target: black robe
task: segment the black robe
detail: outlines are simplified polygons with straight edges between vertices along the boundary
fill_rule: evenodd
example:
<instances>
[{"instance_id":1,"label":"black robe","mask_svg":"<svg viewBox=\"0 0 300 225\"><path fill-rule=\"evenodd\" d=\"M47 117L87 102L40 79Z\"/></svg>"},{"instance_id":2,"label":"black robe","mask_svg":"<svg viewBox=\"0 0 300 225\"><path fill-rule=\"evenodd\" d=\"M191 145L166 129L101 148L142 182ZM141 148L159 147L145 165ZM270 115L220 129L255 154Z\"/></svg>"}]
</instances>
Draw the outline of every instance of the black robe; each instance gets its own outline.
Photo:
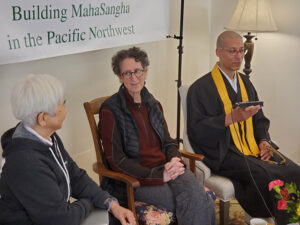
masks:
<instances>
[{"instance_id":1,"label":"black robe","mask_svg":"<svg viewBox=\"0 0 300 225\"><path fill-rule=\"evenodd\" d=\"M269 192L268 187L269 182L276 179L280 179L286 182L296 182L298 188L300 185L300 167L287 158L286 165L273 165L251 156L245 156L238 151L232 140L229 127L225 127L225 113L223 104L213 80L210 72L196 81L190 86L187 97L187 131L190 143L196 153L200 153L205 155L204 163L211 168L212 172L229 178L234 184L236 198L247 213L254 217L270 217L270 214L266 208L256 188L258 186L270 211L275 217L277 224L287 224L289 216L286 212L277 210L277 202L274 191ZM270 140L268 131L269 127L269 121L264 115L262 110L260 110L253 118L253 125L254 135L257 143L263 140ZM241 101L241 96L239 84L237 94L233 89L228 81L223 74L223 79L225 83L229 97L233 105L237 102ZM247 77L241 74L248 95L249 101L257 101L258 97L255 88ZM257 185L253 181L249 172L247 163L251 169L252 175Z\"/></svg>"}]
</instances>

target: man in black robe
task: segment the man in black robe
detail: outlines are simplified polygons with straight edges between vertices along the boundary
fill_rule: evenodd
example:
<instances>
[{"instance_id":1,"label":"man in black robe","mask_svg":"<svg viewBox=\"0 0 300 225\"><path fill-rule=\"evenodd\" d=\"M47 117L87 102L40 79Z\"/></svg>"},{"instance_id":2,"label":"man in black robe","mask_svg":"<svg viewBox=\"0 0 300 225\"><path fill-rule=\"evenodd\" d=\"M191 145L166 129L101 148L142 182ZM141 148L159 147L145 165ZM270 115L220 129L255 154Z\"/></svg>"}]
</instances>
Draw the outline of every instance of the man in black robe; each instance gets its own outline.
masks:
<instances>
[{"instance_id":1,"label":"man in black robe","mask_svg":"<svg viewBox=\"0 0 300 225\"><path fill-rule=\"evenodd\" d=\"M257 93L253 85L246 76L237 72L241 65L245 51L242 38L239 34L231 31L226 31L218 36L216 52L219 60L212 71L197 80L190 86L187 97L187 131L190 142L195 152L205 155L204 163L211 168L212 172L219 175L227 177L233 182L235 190L235 195L237 199L246 212L253 217L267 217L274 216L277 224L282 225L287 224L290 217L285 210L277 210L277 201L275 198L275 193L269 191L268 186L269 182L276 179L279 179L289 183L294 181L299 189L300 185L300 167L285 157L286 161L284 165L276 164L270 164L265 160L274 160L267 146L270 146L271 140L268 131L270 122L264 115L260 106L251 106L244 108L236 107L232 107L236 102L249 101L258 101ZM263 201L258 191L258 188L263 197Z\"/></svg>"}]
</instances>

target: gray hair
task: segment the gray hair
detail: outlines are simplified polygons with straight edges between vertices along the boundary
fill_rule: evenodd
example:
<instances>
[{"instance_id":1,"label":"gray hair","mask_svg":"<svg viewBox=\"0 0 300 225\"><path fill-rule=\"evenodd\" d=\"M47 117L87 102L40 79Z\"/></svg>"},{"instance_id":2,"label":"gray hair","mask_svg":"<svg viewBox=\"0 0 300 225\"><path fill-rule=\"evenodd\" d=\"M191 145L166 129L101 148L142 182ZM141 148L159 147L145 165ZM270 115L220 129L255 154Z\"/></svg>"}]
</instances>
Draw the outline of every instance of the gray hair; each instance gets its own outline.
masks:
<instances>
[{"instance_id":1,"label":"gray hair","mask_svg":"<svg viewBox=\"0 0 300 225\"><path fill-rule=\"evenodd\" d=\"M112 66L113 72L117 75L121 75L120 67L120 63L127 58L134 58L136 62L140 62L144 70L145 69L149 66L149 61L148 56L146 52L137 47L133 47L131 48L119 51L112 57Z\"/></svg>"},{"instance_id":2,"label":"gray hair","mask_svg":"<svg viewBox=\"0 0 300 225\"><path fill-rule=\"evenodd\" d=\"M37 121L37 117L40 112L45 112L53 116L55 115L55 111L58 105L63 101L64 97L64 88L60 81L56 78L52 76L48 75L36 75L30 74L25 78L19 81L14 88L12 94L11 99L12 111L16 119L20 120L26 125L31 127L35 125Z\"/></svg>"},{"instance_id":3,"label":"gray hair","mask_svg":"<svg viewBox=\"0 0 300 225\"><path fill-rule=\"evenodd\" d=\"M225 31L223 32L218 36L216 45L217 45L216 47L221 49L225 47L225 41L227 38L238 39L238 38L242 39L242 37L237 33L233 31Z\"/></svg>"}]
</instances>

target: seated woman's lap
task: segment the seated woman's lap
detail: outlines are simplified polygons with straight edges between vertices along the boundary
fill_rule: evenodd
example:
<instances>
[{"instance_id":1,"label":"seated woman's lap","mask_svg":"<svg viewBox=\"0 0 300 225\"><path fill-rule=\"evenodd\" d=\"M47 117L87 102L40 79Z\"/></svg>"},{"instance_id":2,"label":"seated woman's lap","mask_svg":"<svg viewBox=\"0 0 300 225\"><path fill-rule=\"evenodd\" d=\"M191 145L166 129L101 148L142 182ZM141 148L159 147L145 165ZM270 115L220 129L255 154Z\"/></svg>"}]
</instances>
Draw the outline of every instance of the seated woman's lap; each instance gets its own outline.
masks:
<instances>
[{"instance_id":1,"label":"seated woman's lap","mask_svg":"<svg viewBox=\"0 0 300 225\"><path fill-rule=\"evenodd\" d=\"M175 206L174 197L172 191L167 183L166 183L162 185L150 186L144 186L136 188L135 189L134 195L135 201L139 201L154 205L163 207L171 211L175 211Z\"/></svg>"},{"instance_id":2,"label":"seated woman's lap","mask_svg":"<svg viewBox=\"0 0 300 225\"><path fill-rule=\"evenodd\" d=\"M162 185L152 186L146 186L140 187L135 189L135 201L142 201L151 204L159 206L164 207L169 210L175 212L175 202L176 198L183 198L187 199L192 198L198 198L207 199L207 195L202 184L190 170L186 169L185 173L181 175L174 180L169 181L169 182Z\"/></svg>"}]
</instances>

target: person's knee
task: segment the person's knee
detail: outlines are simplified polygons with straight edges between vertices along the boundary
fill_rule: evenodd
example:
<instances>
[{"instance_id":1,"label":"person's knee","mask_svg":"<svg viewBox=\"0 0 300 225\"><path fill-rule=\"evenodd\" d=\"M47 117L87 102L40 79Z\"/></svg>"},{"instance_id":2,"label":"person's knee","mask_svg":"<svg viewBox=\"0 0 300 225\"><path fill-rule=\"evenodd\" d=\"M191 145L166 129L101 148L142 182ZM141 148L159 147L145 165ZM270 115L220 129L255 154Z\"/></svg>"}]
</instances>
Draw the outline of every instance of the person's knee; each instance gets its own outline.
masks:
<instances>
[{"instance_id":1,"label":"person's knee","mask_svg":"<svg viewBox=\"0 0 300 225\"><path fill-rule=\"evenodd\" d=\"M208 197L205 191L203 186L193 173L189 171L185 171L187 172L181 176L179 183L182 184L175 187L179 189L178 191L182 197L183 198L184 198L188 201L207 201L207 197Z\"/></svg>"}]
</instances>

